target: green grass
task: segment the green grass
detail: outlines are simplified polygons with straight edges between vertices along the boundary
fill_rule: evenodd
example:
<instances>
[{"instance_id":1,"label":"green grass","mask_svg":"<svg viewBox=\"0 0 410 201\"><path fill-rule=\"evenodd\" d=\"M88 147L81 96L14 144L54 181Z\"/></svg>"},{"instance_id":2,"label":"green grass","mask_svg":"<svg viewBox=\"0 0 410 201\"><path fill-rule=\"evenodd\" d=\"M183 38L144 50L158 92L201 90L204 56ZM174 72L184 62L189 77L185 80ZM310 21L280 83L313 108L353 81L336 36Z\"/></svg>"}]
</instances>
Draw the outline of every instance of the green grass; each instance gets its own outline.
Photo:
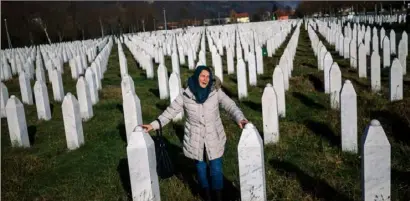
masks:
<instances>
[{"instance_id":1,"label":"green grass","mask_svg":"<svg viewBox=\"0 0 410 201\"><path fill-rule=\"evenodd\" d=\"M67 151L60 103L52 101L51 85L48 85L50 100L53 107L52 119L46 122L38 121L35 106L25 106L27 124L34 141L30 149L11 148L6 120L2 119L2 168L2 200L127 200L129 196L129 182L122 108L121 82L117 48L114 44L109 60L107 71L104 75L103 88L100 94L100 102L94 106L94 117L84 124L85 145L75 151ZM310 45L307 33L302 25L289 89L286 93L286 118L280 120L280 143L265 147L265 168L268 200L361 200L360 177L360 155L342 153L340 146L340 122L339 112L330 109L329 96L323 93L323 72L317 71L317 62ZM372 118L380 120L387 134L392 147L392 200L410 200L410 193L410 146L410 106L409 76L405 78L405 100L392 103L388 102L387 90L388 82L383 78L383 93L379 95L370 93L370 80L359 79L355 71L348 69L349 62L333 55L341 68L344 79L351 79L358 95L358 141ZM168 150L176 167L176 176L160 182L161 200L167 201L198 200L194 163L183 156L180 140L183 130L183 122L168 124L163 130L169 143ZM249 97L241 101L237 99L236 75L227 75L226 56L223 57L224 75L223 89L240 107L246 116L258 129L263 136L262 123L261 98L265 85L272 81L272 73L290 37L289 37L272 58L264 57L264 75L258 77L258 86L249 88ZM137 66L128 49L123 45L128 63L128 71L135 83L135 90L141 101L144 123L151 123L169 104L169 100L160 100L158 94L157 77L151 80L145 78L145 72ZM222 110L221 114L228 140L224 161L225 186L230 198L237 198L239 191L239 177L237 157L237 147L242 132L223 110ZM63 76L65 91L75 94L75 84L71 77L67 66ZM9 90L9 94L21 97L19 93L18 78L5 83ZM192 72L186 65L181 65L181 78L183 85ZM171 71L171 59L166 57L166 67ZM207 65L211 64L209 51Z\"/></svg>"}]
</instances>

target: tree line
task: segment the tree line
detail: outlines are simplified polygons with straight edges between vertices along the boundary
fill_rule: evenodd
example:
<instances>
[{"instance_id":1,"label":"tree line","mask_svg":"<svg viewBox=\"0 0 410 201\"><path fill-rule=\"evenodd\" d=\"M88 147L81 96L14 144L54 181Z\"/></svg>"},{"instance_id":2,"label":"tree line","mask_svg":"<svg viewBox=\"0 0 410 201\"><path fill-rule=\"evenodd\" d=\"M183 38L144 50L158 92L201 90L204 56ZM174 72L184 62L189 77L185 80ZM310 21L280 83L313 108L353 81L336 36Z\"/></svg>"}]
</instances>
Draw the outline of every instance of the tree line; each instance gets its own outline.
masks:
<instances>
[{"instance_id":1,"label":"tree line","mask_svg":"<svg viewBox=\"0 0 410 201\"><path fill-rule=\"evenodd\" d=\"M125 33L142 31L144 27L146 31L154 30L154 19L156 18L157 23L162 22L162 10L157 9L150 2L133 2L129 1L123 2L101 2L85 1L43 2L29 1L25 2L3 1L1 11L2 24L1 31L2 38L1 45L1 49L9 48L6 29L6 21L11 43L13 48L34 45L60 42L65 41L80 40L96 38L100 37L104 35Z\"/></svg>"}]
</instances>

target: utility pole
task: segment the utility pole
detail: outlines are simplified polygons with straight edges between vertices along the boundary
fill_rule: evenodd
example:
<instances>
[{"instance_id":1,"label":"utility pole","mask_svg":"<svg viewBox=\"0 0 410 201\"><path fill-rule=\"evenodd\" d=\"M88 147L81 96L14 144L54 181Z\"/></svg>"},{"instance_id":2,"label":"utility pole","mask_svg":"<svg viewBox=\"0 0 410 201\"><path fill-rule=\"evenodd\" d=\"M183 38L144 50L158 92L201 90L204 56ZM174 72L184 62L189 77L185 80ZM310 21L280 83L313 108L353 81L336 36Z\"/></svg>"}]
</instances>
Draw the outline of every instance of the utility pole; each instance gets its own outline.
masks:
<instances>
[{"instance_id":1,"label":"utility pole","mask_svg":"<svg viewBox=\"0 0 410 201\"><path fill-rule=\"evenodd\" d=\"M104 37L104 31L101 19L101 17L99 17L100 26L101 30L102 37Z\"/></svg>"},{"instance_id":2,"label":"utility pole","mask_svg":"<svg viewBox=\"0 0 410 201\"><path fill-rule=\"evenodd\" d=\"M7 37L10 50L12 47L11 41L8 30L7 21L8 20L4 19L6 31L7 33Z\"/></svg>"},{"instance_id":3,"label":"utility pole","mask_svg":"<svg viewBox=\"0 0 410 201\"><path fill-rule=\"evenodd\" d=\"M164 7L163 10L164 20L164 24L165 30L167 30L167 26L166 17L166 11Z\"/></svg>"},{"instance_id":4,"label":"utility pole","mask_svg":"<svg viewBox=\"0 0 410 201\"><path fill-rule=\"evenodd\" d=\"M145 32L145 20L143 18L142 22L143 26L143 32Z\"/></svg>"}]
</instances>

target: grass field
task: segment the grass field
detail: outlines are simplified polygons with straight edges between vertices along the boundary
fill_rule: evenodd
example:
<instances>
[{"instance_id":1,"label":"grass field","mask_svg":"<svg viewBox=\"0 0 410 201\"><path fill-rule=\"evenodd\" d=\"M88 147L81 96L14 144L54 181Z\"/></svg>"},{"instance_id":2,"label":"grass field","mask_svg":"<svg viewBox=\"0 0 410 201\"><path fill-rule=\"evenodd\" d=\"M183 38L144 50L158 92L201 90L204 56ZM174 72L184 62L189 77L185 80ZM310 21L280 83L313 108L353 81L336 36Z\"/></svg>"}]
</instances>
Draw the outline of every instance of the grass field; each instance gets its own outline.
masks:
<instances>
[{"instance_id":1,"label":"grass field","mask_svg":"<svg viewBox=\"0 0 410 201\"><path fill-rule=\"evenodd\" d=\"M94 106L94 117L83 125L84 129L85 145L74 151L67 151L60 103L52 101L51 85L47 84L52 108L52 119L48 121L38 121L35 106L25 106L26 116L33 147L28 149L11 148L6 120L2 118L1 150L2 200L12 201L23 200L128 200L130 195L129 179L126 153L125 130L122 109L121 82L117 48L114 44L109 60L107 71L102 82L103 88L100 93L100 102ZM287 200L292 201L307 200L346 201L361 200L360 177L360 156L341 152L340 143L340 119L339 112L330 110L329 96L323 93L323 72L317 71L317 61L310 46L308 35L302 24L290 86L290 90L286 92L286 118L280 120L280 143L265 147L265 160L266 180L268 200ZM349 68L349 62L333 54L331 55L341 68L343 80L348 79L352 81L358 96L358 141L371 119L379 119L388 137L392 147L392 200L402 201L410 199L410 78L407 74L404 80L405 85L404 100L392 103L387 100L388 75L384 74L382 80L383 90L381 94L371 94L370 89L370 80L359 79L356 71ZM170 201L199 200L194 163L183 156L180 139L183 134L183 122L168 124L164 129L169 145L169 152L175 165L176 173L174 177L160 182L161 200ZM266 84L272 81L272 73L289 39L289 37L272 58L264 57L264 75L258 77L258 86L249 88L249 98L238 102L237 95L236 75L227 75L226 60L224 55L224 80L223 87L226 93L238 103L245 115L258 129L262 136L261 95ZM141 101L144 123L151 123L169 104L169 100L160 100L157 84L157 76L152 80L145 79L145 73L137 65L128 49L123 46L128 61L128 71L135 84L135 90ZM237 156L237 147L241 132L236 123L231 120L226 112L220 112L228 139L224 160L225 190L226 200L239 200L239 178ZM71 78L67 65L63 76L65 93L70 92L75 94L75 83ZM5 82L10 94L20 98L18 78ZM185 82L192 72L186 65L181 65L181 79L185 86ZM166 65L170 73L172 68L170 58L166 57ZM208 51L207 56L209 66L211 57ZM328 50L333 50L327 43Z\"/></svg>"}]
</instances>

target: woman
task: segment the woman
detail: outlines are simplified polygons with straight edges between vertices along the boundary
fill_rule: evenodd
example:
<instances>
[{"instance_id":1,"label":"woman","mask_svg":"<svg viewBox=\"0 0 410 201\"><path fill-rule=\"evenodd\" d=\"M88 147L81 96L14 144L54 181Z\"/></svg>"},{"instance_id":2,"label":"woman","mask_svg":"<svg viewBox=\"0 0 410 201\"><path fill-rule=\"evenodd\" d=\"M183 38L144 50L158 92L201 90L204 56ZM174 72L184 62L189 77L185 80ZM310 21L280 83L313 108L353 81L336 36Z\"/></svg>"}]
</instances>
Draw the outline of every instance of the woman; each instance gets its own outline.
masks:
<instances>
[{"instance_id":1,"label":"woman","mask_svg":"<svg viewBox=\"0 0 410 201\"><path fill-rule=\"evenodd\" d=\"M248 122L241 111L236 105L234 101L227 96L221 89L221 82L217 77L213 78L211 69L205 66L198 66L193 74L188 80L188 86L171 104L158 118L163 126L170 122L175 116L184 110L186 115L185 129L183 141L183 151L185 156L196 161L198 179L202 188L205 200L210 200L211 195L207 175L207 164L204 160L208 159L210 164L211 187L215 194L218 201L222 201L223 176L222 171L222 158L226 142L226 138L219 111L219 103L230 114L241 129ZM142 125L146 132L153 130L159 129L159 123L155 121L147 125Z\"/></svg>"}]
</instances>

